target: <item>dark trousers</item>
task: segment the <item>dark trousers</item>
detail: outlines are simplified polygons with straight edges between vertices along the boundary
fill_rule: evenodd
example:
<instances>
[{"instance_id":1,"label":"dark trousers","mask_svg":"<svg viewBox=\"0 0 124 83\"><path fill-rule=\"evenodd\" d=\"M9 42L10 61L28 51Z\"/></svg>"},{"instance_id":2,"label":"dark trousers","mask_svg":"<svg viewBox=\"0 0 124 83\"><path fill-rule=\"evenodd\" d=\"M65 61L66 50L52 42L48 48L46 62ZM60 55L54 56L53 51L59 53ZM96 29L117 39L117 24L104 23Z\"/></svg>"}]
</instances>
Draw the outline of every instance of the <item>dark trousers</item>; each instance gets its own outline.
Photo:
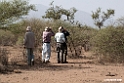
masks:
<instances>
[{"instance_id":1,"label":"dark trousers","mask_svg":"<svg viewBox=\"0 0 124 83\"><path fill-rule=\"evenodd\" d=\"M34 48L27 48L27 53L28 61L28 65L31 65L31 61L34 60L33 49Z\"/></svg>"},{"instance_id":2,"label":"dark trousers","mask_svg":"<svg viewBox=\"0 0 124 83\"><path fill-rule=\"evenodd\" d=\"M66 51L67 46L66 43L57 43L57 59L58 63L63 62L61 63L66 62L67 49Z\"/></svg>"},{"instance_id":3,"label":"dark trousers","mask_svg":"<svg viewBox=\"0 0 124 83\"><path fill-rule=\"evenodd\" d=\"M68 44L64 43L64 47L65 51L64 50L65 58L65 62L67 62L67 56L66 58L67 54L68 51L67 50L67 45Z\"/></svg>"}]
</instances>

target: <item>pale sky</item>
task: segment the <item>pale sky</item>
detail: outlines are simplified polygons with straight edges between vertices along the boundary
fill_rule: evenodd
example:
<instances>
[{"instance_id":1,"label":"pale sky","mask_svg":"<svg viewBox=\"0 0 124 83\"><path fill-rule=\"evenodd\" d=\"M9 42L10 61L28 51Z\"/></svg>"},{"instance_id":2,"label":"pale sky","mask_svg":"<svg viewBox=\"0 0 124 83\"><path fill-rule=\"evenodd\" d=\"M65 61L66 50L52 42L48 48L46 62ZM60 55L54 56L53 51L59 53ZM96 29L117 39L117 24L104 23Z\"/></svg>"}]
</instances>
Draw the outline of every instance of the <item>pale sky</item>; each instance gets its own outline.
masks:
<instances>
[{"instance_id":1,"label":"pale sky","mask_svg":"<svg viewBox=\"0 0 124 83\"><path fill-rule=\"evenodd\" d=\"M74 7L78 10L79 10L92 14L92 10L93 11L95 12L97 8L98 10L99 6L102 10L103 11L107 12L105 11L108 9L113 9L115 10L115 14L114 18L116 19L121 17L124 16L124 0L30 0L28 1L32 4L41 4L48 7L51 7L49 6L50 2L54 1L53 5L54 4L56 6L61 6L66 9L70 9L70 8Z\"/></svg>"}]
</instances>

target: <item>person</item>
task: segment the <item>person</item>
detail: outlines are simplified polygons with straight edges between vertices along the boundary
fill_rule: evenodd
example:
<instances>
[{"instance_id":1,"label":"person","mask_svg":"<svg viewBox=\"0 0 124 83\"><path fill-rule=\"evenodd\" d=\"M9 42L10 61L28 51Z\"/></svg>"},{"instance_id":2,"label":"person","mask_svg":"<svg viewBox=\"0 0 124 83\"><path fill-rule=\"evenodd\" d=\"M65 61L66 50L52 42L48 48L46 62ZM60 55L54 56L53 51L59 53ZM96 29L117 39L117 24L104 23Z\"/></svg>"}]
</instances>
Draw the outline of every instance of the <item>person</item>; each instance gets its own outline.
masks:
<instances>
[{"instance_id":1,"label":"person","mask_svg":"<svg viewBox=\"0 0 124 83\"><path fill-rule=\"evenodd\" d=\"M51 41L51 37L55 35L51 28L47 27L46 27L44 32L43 30L43 35L42 36L43 40L42 51L42 62L45 63L49 63L50 62L51 52L51 47L50 43Z\"/></svg>"},{"instance_id":2,"label":"person","mask_svg":"<svg viewBox=\"0 0 124 83\"><path fill-rule=\"evenodd\" d=\"M65 54L64 58L64 62L62 63L68 63L67 58L68 48L67 50L67 45L68 39L67 41L67 36L71 35L70 34L63 26L58 27L62 29L62 33L64 33L65 40L64 45L65 50L64 54Z\"/></svg>"},{"instance_id":3,"label":"person","mask_svg":"<svg viewBox=\"0 0 124 83\"><path fill-rule=\"evenodd\" d=\"M26 31L24 38L24 45L27 50L28 66L29 64L29 66L34 65L34 56L33 52L35 41L35 36L33 32L31 30L31 26L27 26Z\"/></svg>"},{"instance_id":4,"label":"person","mask_svg":"<svg viewBox=\"0 0 124 83\"><path fill-rule=\"evenodd\" d=\"M58 30L58 31L55 35L55 40L57 44L57 49L56 47L57 55L57 60L59 64L60 62L63 63L64 61L63 62L64 50L65 52L64 46L65 40L64 33L62 33L62 29L61 26Z\"/></svg>"}]
</instances>

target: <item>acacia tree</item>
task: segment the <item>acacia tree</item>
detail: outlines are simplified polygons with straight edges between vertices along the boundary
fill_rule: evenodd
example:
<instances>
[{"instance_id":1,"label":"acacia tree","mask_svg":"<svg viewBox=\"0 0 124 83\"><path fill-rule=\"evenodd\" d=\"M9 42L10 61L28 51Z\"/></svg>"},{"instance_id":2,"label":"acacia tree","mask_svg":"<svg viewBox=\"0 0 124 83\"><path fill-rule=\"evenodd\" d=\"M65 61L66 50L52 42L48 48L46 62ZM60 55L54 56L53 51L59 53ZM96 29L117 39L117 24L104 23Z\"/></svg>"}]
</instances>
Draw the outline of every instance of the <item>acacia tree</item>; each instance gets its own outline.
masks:
<instances>
[{"instance_id":1,"label":"acacia tree","mask_svg":"<svg viewBox=\"0 0 124 83\"><path fill-rule=\"evenodd\" d=\"M54 6L53 3L54 1L50 3L50 8L44 13L47 13L43 16L42 17L42 18L46 18L51 19L55 21L56 20L61 19L62 15L65 15L66 16L66 20L72 22L74 21L74 15L77 11L76 8L72 7L74 8L71 8L68 10L65 9L60 6Z\"/></svg>"},{"instance_id":2,"label":"acacia tree","mask_svg":"<svg viewBox=\"0 0 124 83\"><path fill-rule=\"evenodd\" d=\"M97 12L92 12L92 18L94 21L94 25L95 23L96 27L97 25L100 30L106 20L110 18L111 15L114 15L114 10L110 9L107 10L107 12L101 12L101 8L99 8L95 11Z\"/></svg>"},{"instance_id":3,"label":"acacia tree","mask_svg":"<svg viewBox=\"0 0 124 83\"><path fill-rule=\"evenodd\" d=\"M0 3L0 27L2 27L8 24L9 23L11 23L15 21L21 17L25 15L27 15L30 10L35 10L35 6L33 5L29 5L29 3L25 0L10 0L12 1L8 0L10 1L2 0Z\"/></svg>"}]
</instances>

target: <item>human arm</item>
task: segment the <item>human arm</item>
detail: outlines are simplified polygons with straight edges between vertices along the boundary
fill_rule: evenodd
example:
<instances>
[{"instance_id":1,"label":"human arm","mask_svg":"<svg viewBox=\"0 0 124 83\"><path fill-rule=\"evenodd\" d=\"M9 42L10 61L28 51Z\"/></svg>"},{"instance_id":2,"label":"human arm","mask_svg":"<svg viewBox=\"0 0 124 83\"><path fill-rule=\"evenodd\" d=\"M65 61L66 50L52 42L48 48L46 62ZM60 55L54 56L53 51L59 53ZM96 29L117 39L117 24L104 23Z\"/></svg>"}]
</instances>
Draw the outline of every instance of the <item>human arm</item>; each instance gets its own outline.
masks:
<instances>
[{"instance_id":1,"label":"human arm","mask_svg":"<svg viewBox=\"0 0 124 83\"><path fill-rule=\"evenodd\" d=\"M67 30L63 30L63 32L65 36L69 36L70 34Z\"/></svg>"},{"instance_id":2,"label":"human arm","mask_svg":"<svg viewBox=\"0 0 124 83\"><path fill-rule=\"evenodd\" d=\"M51 36L54 36L55 34L50 26L48 32L52 33L51 34Z\"/></svg>"},{"instance_id":3,"label":"human arm","mask_svg":"<svg viewBox=\"0 0 124 83\"><path fill-rule=\"evenodd\" d=\"M24 37L24 41L23 45L26 45L27 41L27 33L25 33Z\"/></svg>"}]
</instances>

